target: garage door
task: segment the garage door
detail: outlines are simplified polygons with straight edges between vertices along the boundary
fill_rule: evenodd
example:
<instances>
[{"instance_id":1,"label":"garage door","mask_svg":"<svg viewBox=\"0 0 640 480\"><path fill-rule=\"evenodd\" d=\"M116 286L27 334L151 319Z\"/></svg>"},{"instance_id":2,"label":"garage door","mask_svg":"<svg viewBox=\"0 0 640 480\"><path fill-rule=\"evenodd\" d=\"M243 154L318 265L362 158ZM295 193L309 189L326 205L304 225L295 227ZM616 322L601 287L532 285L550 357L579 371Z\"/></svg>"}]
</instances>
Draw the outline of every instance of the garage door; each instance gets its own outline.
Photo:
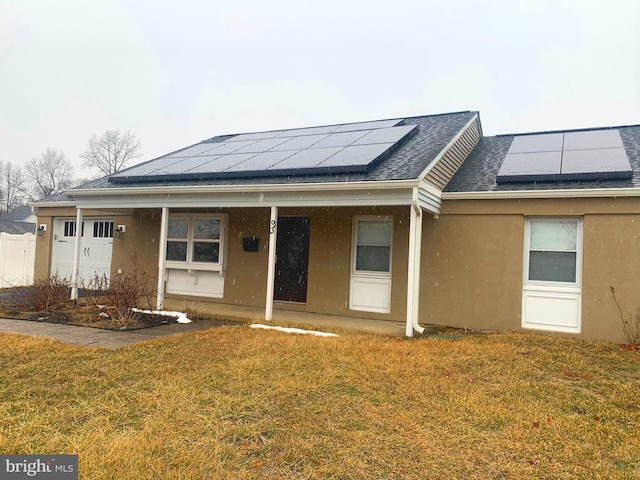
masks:
<instances>
[{"instance_id":1,"label":"garage door","mask_svg":"<svg viewBox=\"0 0 640 480\"><path fill-rule=\"evenodd\" d=\"M79 277L84 285L88 286L90 281L97 276L101 277L105 275L108 280L110 274L114 225L112 219L106 218L85 218L81 230L82 237L80 254ZM54 231L52 263L52 272L63 278L71 279L72 275L75 244L75 238L77 231L76 219L71 218L57 218L54 224Z\"/></svg>"}]
</instances>

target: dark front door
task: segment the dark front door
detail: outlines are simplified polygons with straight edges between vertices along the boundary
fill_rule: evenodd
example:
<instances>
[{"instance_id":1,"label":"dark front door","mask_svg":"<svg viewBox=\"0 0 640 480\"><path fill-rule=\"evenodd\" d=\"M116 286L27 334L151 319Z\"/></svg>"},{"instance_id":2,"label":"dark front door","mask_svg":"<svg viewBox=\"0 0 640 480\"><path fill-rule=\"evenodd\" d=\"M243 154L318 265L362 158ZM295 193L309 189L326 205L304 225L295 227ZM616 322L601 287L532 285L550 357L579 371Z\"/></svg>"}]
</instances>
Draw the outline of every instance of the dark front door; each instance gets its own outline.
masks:
<instances>
[{"instance_id":1,"label":"dark front door","mask_svg":"<svg viewBox=\"0 0 640 480\"><path fill-rule=\"evenodd\" d=\"M278 222L276 248L276 273L274 289L274 300L305 303L307 296L307 282L310 232L310 217L279 217Z\"/></svg>"}]
</instances>

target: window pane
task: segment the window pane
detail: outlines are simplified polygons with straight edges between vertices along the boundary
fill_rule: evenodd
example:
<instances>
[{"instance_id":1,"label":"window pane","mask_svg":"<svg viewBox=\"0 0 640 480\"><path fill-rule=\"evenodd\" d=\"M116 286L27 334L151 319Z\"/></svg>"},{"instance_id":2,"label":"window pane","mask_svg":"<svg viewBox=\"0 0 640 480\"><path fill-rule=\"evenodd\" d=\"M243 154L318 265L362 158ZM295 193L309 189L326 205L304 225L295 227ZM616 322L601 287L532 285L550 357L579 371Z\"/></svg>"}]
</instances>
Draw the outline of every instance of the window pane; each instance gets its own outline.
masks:
<instances>
[{"instance_id":1,"label":"window pane","mask_svg":"<svg viewBox=\"0 0 640 480\"><path fill-rule=\"evenodd\" d=\"M357 246L356 263L356 271L389 272L390 262L390 247L372 246Z\"/></svg>"},{"instance_id":2,"label":"window pane","mask_svg":"<svg viewBox=\"0 0 640 480\"><path fill-rule=\"evenodd\" d=\"M218 263L219 255L219 244L216 242L194 242L193 247L193 262L199 262Z\"/></svg>"},{"instance_id":3,"label":"window pane","mask_svg":"<svg viewBox=\"0 0 640 480\"><path fill-rule=\"evenodd\" d=\"M181 261L186 262L187 252L187 242L168 241L167 244L166 260L171 261Z\"/></svg>"},{"instance_id":4,"label":"window pane","mask_svg":"<svg viewBox=\"0 0 640 480\"><path fill-rule=\"evenodd\" d=\"M358 224L357 241L358 245L366 245L391 246L391 222L387 221L359 221Z\"/></svg>"},{"instance_id":5,"label":"window pane","mask_svg":"<svg viewBox=\"0 0 640 480\"><path fill-rule=\"evenodd\" d=\"M563 282L576 283L576 252L542 252L530 251L529 276L529 280L544 281Z\"/></svg>"},{"instance_id":6,"label":"window pane","mask_svg":"<svg viewBox=\"0 0 640 480\"><path fill-rule=\"evenodd\" d=\"M188 219L169 219L168 224L168 238L187 238L188 234Z\"/></svg>"},{"instance_id":7,"label":"window pane","mask_svg":"<svg viewBox=\"0 0 640 480\"><path fill-rule=\"evenodd\" d=\"M577 226L576 222L566 221L531 221L531 241L530 248L534 250L576 251L577 241Z\"/></svg>"},{"instance_id":8,"label":"window pane","mask_svg":"<svg viewBox=\"0 0 640 480\"><path fill-rule=\"evenodd\" d=\"M210 239L212 240L220 238L220 220L212 219L194 219L194 230L193 234L195 239Z\"/></svg>"}]
</instances>

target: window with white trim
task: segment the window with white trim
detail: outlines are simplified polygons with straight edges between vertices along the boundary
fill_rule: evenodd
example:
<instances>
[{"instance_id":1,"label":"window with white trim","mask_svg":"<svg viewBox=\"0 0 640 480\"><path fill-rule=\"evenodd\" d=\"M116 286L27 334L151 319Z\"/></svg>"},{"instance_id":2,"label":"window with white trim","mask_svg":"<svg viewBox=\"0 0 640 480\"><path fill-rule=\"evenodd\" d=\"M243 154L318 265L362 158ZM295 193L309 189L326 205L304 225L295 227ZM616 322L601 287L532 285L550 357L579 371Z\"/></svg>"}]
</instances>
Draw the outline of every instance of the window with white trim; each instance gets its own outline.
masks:
<instances>
[{"instance_id":1,"label":"window with white trim","mask_svg":"<svg viewBox=\"0 0 640 480\"><path fill-rule=\"evenodd\" d=\"M391 220L366 219L356 219L356 234L354 268L354 272L370 272L382 274L391 274L391 254L392 232L392 224Z\"/></svg>"},{"instance_id":2,"label":"window with white trim","mask_svg":"<svg viewBox=\"0 0 640 480\"><path fill-rule=\"evenodd\" d=\"M166 259L168 266L182 268L205 269L215 269L222 265L224 217L220 215L211 216L206 215L175 215L168 218L167 234Z\"/></svg>"},{"instance_id":3,"label":"window with white trim","mask_svg":"<svg viewBox=\"0 0 640 480\"><path fill-rule=\"evenodd\" d=\"M69 221L64 221L64 224L63 237L75 237L76 235L76 221L74 220L67 220ZM82 236L84 236L84 222L82 222Z\"/></svg>"},{"instance_id":4,"label":"window with white trim","mask_svg":"<svg viewBox=\"0 0 640 480\"><path fill-rule=\"evenodd\" d=\"M580 270L581 224L578 219L528 219L526 275L525 280L529 283L548 283L564 285L578 285L580 281Z\"/></svg>"}]
</instances>

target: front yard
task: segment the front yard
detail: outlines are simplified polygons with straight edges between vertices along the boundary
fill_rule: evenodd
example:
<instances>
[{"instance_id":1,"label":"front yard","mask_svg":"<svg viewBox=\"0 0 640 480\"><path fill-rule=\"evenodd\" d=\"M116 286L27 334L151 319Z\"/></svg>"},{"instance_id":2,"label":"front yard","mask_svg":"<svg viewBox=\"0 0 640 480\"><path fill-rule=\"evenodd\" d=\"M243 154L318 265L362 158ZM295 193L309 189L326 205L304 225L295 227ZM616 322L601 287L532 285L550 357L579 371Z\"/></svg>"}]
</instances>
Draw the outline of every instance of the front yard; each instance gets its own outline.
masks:
<instances>
[{"instance_id":1,"label":"front yard","mask_svg":"<svg viewBox=\"0 0 640 480\"><path fill-rule=\"evenodd\" d=\"M640 476L640 352L624 350L615 345L525 334L464 335L410 340L344 332L337 338L322 338L251 329L243 325L181 335L113 351L72 347L47 340L0 334L0 453L79 453L80 478L102 479L333 478L479 478L630 478Z\"/></svg>"}]
</instances>

